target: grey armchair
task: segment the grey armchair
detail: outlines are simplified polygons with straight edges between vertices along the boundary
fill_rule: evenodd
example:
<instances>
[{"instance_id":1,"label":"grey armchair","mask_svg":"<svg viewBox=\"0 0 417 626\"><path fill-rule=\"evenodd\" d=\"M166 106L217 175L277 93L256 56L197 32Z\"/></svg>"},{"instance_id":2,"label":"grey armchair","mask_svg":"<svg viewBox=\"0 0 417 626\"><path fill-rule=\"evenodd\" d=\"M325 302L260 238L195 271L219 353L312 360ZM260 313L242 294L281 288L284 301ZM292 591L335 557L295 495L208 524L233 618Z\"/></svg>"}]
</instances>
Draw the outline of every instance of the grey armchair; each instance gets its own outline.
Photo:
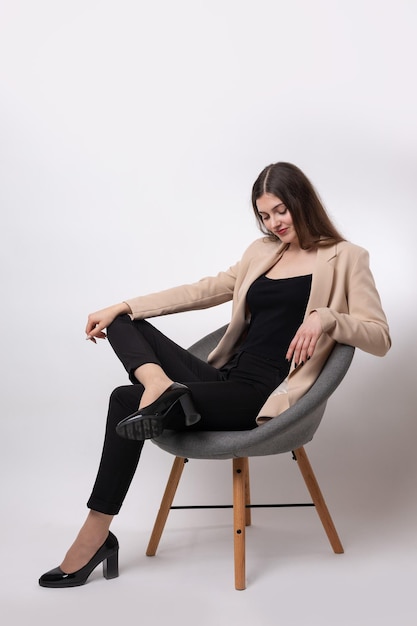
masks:
<instances>
[{"instance_id":1,"label":"grey armchair","mask_svg":"<svg viewBox=\"0 0 417 626\"><path fill-rule=\"evenodd\" d=\"M148 556L155 556L169 512L173 508L172 503L186 462L190 459L232 459L233 465L234 555L235 579L235 588L241 590L246 588L245 558L245 527L251 524L251 509L249 479L249 457L272 455L291 452L298 465L313 502L304 506L315 506L331 545L335 553L343 553L343 548L309 461L303 446L312 439L322 419L328 399L343 379L351 363L354 353L354 347L341 344L336 344L317 380L307 393L291 407L280 415L259 427L245 431L205 432L164 431L161 436L153 441L157 446L176 457L174 462L146 552ZM225 332L225 326L205 336L188 349L204 360Z\"/></svg>"}]
</instances>

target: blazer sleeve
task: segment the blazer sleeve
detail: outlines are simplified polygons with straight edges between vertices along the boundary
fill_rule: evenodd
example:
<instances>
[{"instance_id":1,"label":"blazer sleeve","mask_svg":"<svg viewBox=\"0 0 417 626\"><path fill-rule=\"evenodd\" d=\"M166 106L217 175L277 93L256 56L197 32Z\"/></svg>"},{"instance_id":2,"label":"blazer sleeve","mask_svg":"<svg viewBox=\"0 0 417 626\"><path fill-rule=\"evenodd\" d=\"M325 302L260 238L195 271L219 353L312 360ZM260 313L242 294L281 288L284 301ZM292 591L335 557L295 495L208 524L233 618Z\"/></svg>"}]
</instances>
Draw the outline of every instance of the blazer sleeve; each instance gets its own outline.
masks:
<instances>
[{"instance_id":1,"label":"blazer sleeve","mask_svg":"<svg viewBox=\"0 0 417 626\"><path fill-rule=\"evenodd\" d=\"M214 276L206 277L195 283L183 285L147 295L125 300L132 310L131 319L142 319L175 313L208 308L224 303L233 299L234 290L239 266L239 262L225 271Z\"/></svg>"},{"instance_id":2,"label":"blazer sleeve","mask_svg":"<svg viewBox=\"0 0 417 626\"><path fill-rule=\"evenodd\" d=\"M388 323L381 305L380 299L369 264L369 254L365 249L356 247L356 254L346 273L343 287L345 291L344 299L346 303L346 312L334 309L330 306L316 309L319 314L324 332L337 342L352 345L376 356L384 356L388 351L391 345ZM338 283L342 282L338 276Z\"/></svg>"}]
</instances>

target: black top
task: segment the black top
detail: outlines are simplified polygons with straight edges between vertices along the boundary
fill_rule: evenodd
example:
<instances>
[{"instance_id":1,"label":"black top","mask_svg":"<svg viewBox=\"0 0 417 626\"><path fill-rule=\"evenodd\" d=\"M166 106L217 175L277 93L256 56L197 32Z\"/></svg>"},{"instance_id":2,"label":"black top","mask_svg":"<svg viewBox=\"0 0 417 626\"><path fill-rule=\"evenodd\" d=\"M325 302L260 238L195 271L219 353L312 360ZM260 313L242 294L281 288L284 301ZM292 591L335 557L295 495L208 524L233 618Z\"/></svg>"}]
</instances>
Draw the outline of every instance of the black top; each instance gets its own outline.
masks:
<instances>
[{"instance_id":1,"label":"black top","mask_svg":"<svg viewBox=\"0 0 417 626\"><path fill-rule=\"evenodd\" d=\"M290 343L303 320L311 288L312 274L282 279L271 279L263 275L254 281L247 293L247 305L252 316L246 337L239 350L254 354L281 365L284 361Z\"/></svg>"}]
</instances>

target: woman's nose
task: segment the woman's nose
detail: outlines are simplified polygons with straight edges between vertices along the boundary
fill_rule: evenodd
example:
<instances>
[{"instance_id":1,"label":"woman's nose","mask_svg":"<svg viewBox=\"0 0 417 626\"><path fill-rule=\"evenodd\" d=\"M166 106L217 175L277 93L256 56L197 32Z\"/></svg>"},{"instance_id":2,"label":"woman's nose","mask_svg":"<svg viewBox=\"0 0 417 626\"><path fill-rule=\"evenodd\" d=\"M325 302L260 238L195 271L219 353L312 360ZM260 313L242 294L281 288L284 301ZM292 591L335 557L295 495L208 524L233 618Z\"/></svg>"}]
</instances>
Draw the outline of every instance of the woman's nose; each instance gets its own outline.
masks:
<instances>
[{"instance_id":1,"label":"woman's nose","mask_svg":"<svg viewBox=\"0 0 417 626\"><path fill-rule=\"evenodd\" d=\"M280 225L281 221L281 217L279 214L275 214L271 216L271 221L273 228L274 228L279 225Z\"/></svg>"}]
</instances>

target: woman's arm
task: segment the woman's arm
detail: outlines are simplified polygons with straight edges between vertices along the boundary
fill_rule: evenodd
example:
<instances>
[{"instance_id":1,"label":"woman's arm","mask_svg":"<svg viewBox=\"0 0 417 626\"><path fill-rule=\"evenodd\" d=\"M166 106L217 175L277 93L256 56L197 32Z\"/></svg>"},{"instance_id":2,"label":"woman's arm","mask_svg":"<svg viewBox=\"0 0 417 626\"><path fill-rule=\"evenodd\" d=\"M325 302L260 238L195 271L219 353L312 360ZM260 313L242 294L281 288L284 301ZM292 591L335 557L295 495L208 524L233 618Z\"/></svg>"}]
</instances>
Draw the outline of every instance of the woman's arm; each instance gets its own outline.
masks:
<instances>
[{"instance_id":1,"label":"woman's arm","mask_svg":"<svg viewBox=\"0 0 417 626\"><path fill-rule=\"evenodd\" d=\"M203 309L219 305L232 300L234 291L239 263L224 272L220 272L217 276L206 277L195 283L183 285L155 293L126 300L130 308L133 319L143 319L187 311Z\"/></svg>"},{"instance_id":2,"label":"woman's arm","mask_svg":"<svg viewBox=\"0 0 417 626\"><path fill-rule=\"evenodd\" d=\"M218 305L231 300L233 296L238 263L225 272L221 272L217 276L204 278L196 283L180 286L143 296L139 296L118 304L110 306L89 315L85 331L89 340L96 342L96 338L106 338L105 330L118 315L128 314L134 319L142 319L191 310L196 310Z\"/></svg>"}]
</instances>

